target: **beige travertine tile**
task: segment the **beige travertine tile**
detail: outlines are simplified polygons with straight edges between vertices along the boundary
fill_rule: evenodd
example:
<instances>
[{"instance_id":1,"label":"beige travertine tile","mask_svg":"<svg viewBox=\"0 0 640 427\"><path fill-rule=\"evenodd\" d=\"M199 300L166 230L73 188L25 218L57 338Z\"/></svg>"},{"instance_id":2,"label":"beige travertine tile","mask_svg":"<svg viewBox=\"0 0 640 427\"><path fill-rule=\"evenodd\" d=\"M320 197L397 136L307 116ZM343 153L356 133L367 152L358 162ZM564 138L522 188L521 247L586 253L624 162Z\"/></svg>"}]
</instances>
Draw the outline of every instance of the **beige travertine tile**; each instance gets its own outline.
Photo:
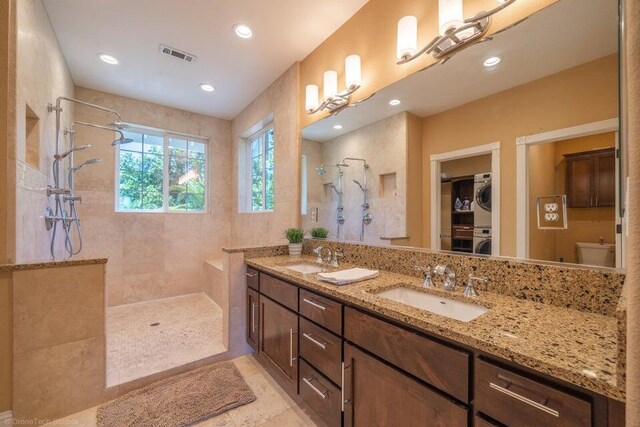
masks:
<instances>
[{"instance_id":1,"label":"beige travertine tile","mask_svg":"<svg viewBox=\"0 0 640 427\"><path fill-rule=\"evenodd\" d=\"M290 427L306 427L314 425L313 421L311 421L300 409L292 408L287 410L281 414L266 422L257 425L264 427L279 427L283 426Z\"/></svg>"},{"instance_id":2,"label":"beige travertine tile","mask_svg":"<svg viewBox=\"0 0 640 427\"><path fill-rule=\"evenodd\" d=\"M227 350L222 341L222 310L204 293L188 295L107 308L107 386L110 387L221 353ZM157 326L150 325L158 322Z\"/></svg>"},{"instance_id":3,"label":"beige travertine tile","mask_svg":"<svg viewBox=\"0 0 640 427\"><path fill-rule=\"evenodd\" d=\"M20 353L102 335L104 334L104 264L21 271L15 272L13 277L14 353Z\"/></svg>"},{"instance_id":4,"label":"beige travertine tile","mask_svg":"<svg viewBox=\"0 0 640 427\"><path fill-rule=\"evenodd\" d=\"M56 418L94 406L102 400L104 389L105 365L104 355L105 351L104 337L96 337L23 353L14 358L14 390L13 413L17 420Z\"/></svg>"}]
</instances>

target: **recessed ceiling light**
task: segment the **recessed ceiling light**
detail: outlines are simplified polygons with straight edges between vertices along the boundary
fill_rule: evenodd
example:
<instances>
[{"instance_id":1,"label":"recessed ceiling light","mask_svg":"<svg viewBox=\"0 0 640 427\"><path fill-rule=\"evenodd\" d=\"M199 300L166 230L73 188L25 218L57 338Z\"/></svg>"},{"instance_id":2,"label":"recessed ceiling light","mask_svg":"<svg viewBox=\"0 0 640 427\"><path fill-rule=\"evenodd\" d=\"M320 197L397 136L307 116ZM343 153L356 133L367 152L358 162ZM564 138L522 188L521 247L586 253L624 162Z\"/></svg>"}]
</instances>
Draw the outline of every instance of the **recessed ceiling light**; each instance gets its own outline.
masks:
<instances>
[{"instance_id":1,"label":"recessed ceiling light","mask_svg":"<svg viewBox=\"0 0 640 427\"><path fill-rule=\"evenodd\" d=\"M389 101L389 105L394 106L400 105L401 101L397 99L393 99Z\"/></svg>"},{"instance_id":2,"label":"recessed ceiling light","mask_svg":"<svg viewBox=\"0 0 640 427\"><path fill-rule=\"evenodd\" d=\"M237 36L244 39L248 39L252 37L253 33L251 29L248 25L238 23L233 26L234 31Z\"/></svg>"},{"instance_id":3,"label":"recessed ceiling light","mask_svg":"<svg viewBox=\"0 0 640 427\"><path fill-rule=\"evenodd\" d=\"M98 54L99 58L104 62L111 65L115 65L119 64L119 60L113 56L108 54L100 53L102 54Z\"/></svg>"},{"instance_id":4,"label":"recessed ceiling light","mask_svg":"<svg viewBox=\"0 0 640 427\"><path fill-rule=\"evenodd\" d=\"M496 56L493 56L486 59L483 64L486 67L491 67L496 65L500 63L502 59L500 57Z\"/></svg>"},{"instance_id":5,"label":"recessed ceiling light","mask_svg":"<svg viewBox=\"0 0 640 427\"><path fill-rule=\"evenodd\" d=\"M200 89L206 92L213 92L215 89L212 85L204 83L202 84L199 85Z\"/></svg>"},{"instance_id":6,"label":"recessed ceiling light","mask_svg":"<svg viewBox=\"0 0 640 427\"><path fill-rule=\"evenodd\" d=\"M333 126L334 129L339 130L343 128L343 126L339 124L337 124Z\"/></svg>"}]
</instances>

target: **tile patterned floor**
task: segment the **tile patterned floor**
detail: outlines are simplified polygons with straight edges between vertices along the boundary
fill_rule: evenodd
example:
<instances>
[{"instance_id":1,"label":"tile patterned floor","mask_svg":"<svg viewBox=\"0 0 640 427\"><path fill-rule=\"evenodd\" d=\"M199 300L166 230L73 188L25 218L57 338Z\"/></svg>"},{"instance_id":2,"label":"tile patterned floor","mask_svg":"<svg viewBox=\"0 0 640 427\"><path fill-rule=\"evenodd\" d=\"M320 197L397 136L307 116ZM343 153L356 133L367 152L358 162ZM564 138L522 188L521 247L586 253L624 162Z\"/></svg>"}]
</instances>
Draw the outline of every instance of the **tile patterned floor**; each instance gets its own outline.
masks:
<instances>
[{"instance_id":1,"label":"tile patterned floor","mask_svg":"<svg viewBox=\"0 0 640 427\"><path fill-rule=\"evenodd\" d=\"M106 318L107 344L107 388L221 353L227 350L222 341L222 310L204 293L186 295L108 308ZM157 322L158 326L149 326Z\"/></svg>"},{"instance_id":2,"label":"tile patterned floor","mask_svg":"<svg viewBox=\"0 0 640 427\"><path fill-rule=\"evenodd\" d=\"M257 400L247 405L233 409L225 413L197 424L194 426L201 427L247 427L251 426L270 427L298 427L315 426L314 422L293 402L279 386L264 370L251 355L238 358L234 361L247 383L255 393ZM84 411L55 421L48 425L52 427L68 425L87 427L96 427L97 406Z\"/></svg>"}]
</instances>

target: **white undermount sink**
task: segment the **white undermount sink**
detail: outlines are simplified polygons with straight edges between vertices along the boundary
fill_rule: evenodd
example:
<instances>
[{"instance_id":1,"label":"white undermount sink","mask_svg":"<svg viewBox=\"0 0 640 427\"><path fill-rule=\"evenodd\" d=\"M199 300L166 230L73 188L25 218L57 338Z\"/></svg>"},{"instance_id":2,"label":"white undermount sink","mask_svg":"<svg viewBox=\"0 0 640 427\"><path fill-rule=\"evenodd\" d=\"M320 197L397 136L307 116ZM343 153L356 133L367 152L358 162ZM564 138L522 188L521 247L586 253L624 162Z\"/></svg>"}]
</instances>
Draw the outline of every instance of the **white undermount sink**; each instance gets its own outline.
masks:
<instances>
[{"instance_id":1,"label":"white undermount sink","mask_svg":"<svg viewBox=\"0 0 640 427\"><path fill-rule=\"evenodd\" d=\"M379 296L439 315L464 322L469 322L487 312L488 308L474 304L462 302L422 292L417 291L413 289L404 287L399 287L374 294Z\"/></svg>"},{"instance_id":2,"label":"white undermount sink","mask_svg":"<svg viewBox=\"0 0 640 427\"><path fill-rule=\"evenodd\" d=\"M325 269L317 265L309 263L299 263L295 264L286 266L286 270L287 269L303 274L303 275L317 273L326 271Z\"/></svg>"}]
</instances>

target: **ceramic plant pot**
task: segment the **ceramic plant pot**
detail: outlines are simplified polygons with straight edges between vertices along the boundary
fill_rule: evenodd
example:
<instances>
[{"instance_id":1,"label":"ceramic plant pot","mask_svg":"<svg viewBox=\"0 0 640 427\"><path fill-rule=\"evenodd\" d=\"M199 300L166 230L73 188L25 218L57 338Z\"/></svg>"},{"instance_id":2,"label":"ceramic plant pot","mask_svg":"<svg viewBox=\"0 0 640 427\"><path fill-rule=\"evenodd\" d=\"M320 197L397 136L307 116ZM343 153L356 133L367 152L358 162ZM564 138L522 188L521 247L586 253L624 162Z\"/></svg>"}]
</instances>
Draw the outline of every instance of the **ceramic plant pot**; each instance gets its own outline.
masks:
<instances>
[{"instance_id":1,"label":"ceramic plant pot","mask_svg":"<svg viewBox=\"0 0 640 427\"><path fill-rule=\"evenodd\" d=\"M300 257L302 252L302 248L303 244L301 243L290 243L288 247L289 249L289 256L292 257Z\"/></svg>"}]
</instances>

